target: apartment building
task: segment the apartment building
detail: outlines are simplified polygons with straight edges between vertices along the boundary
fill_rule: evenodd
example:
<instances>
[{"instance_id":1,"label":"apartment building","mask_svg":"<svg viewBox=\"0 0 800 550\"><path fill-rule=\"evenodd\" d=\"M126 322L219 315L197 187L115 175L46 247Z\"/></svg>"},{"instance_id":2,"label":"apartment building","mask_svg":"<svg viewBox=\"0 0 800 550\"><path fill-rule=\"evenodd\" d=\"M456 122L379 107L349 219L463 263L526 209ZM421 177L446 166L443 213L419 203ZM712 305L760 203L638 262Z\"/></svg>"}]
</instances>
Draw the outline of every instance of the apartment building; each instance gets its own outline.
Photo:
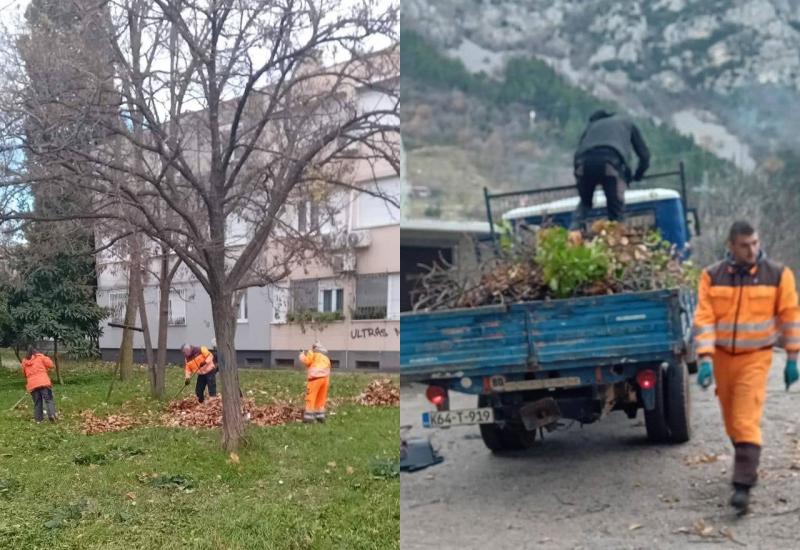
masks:
<instances>
[{"instance_id":1,"label":"apartment building","mask_svg":"<svg viewBox=\"0 0 800 550\"><path fill-rule=\"evenodd\" d=\"M239 365L254 367L280 367L296 365L297 352L319 340L328 348L335 367L395 369L399 367L400 256L400 179L389 162L374 161L355 161L350 176L351 187L326 196L326 205L315 204L313 200L286 209L284 220L300 232L313 227L320 231L325 258L309 258L293 267L290 276L276 284L250 288L242 292L238 310L235 343ZM178 269L170 289L168 321L168 356L171 361L180 361L181 344L210 345L214 334L210 297L185 265ZM120 323L124 319L128 288L128 266L125 253L109 250L98 255L98 302L114 311L107 322ZM152 341L156 342L159 295L158 280L151 274L144 282L146 310L150 325ZM107 359L116 359L124 330L106 324L100 343L102 355ZM225 250L227 256L235 255L249 229L245 222L231 218ZM394 100L370 86L356 90L358 102L370 109ZM134 336L134 351L137 361L144 358L144 336L137 332ZM152 259L149 271L157 274L159 259ZM198 166L205 163L201 150L197 157ZM390 84L399 81L398 75L389 75ZM325 218L324 212L332 212L331 218Z\"/></svg>"}]
</instances>

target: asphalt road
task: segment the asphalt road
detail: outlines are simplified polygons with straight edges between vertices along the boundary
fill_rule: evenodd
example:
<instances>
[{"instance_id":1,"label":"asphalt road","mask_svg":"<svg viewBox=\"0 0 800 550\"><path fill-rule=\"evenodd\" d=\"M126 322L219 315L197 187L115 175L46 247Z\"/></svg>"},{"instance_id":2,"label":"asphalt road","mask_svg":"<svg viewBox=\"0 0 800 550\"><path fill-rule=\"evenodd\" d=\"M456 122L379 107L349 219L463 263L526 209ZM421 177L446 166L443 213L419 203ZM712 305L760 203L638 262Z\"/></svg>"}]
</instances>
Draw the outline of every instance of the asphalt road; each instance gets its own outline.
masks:
<instances>
[{"instance_id":1,"label":"asphalt road","mask_svg":"<svg viewBox=\"0 0 800 550\"><path fill-rule=\"evenodd\" d=\"M738 519L729 507L732 448L724 432L720 412L712 389L703 393L691 376L693 438L683 445L652 445L646 441L642 410L634 421L617 411L596 424L550 433L531 450L495 457L483 444L476 427L457 427L446 430L428 430L421 428L420 413L433 408L424 398L422 385L403 386L401 392L401 425L412 425L406 436L429 436L446 461L417 473L401 474L401 548L405 550L567 548L571 549L642 548L800 548L800 386L786 394L781 378L785 356L776 352L763 424L765 445L762 455L760 483L751 497L751 514ZM476 407L476 397L451 393L451 408Z\"/></svg>"}]
</instances>

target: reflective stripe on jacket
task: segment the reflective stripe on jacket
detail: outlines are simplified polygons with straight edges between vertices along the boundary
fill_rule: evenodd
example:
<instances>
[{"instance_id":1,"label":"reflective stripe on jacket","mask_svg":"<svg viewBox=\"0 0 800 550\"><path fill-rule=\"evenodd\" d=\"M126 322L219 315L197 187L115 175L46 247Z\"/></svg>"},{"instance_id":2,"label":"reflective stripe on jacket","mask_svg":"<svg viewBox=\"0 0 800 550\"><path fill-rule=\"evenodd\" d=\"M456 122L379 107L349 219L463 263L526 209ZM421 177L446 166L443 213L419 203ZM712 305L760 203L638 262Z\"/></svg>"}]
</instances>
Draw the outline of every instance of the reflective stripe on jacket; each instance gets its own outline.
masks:
<instances>
[{"instance_id":1,"label":"reflective stripe on jacket","mask_svg":"<svg viewBox=\"0 0 800 550\"><path fill-rule=\"evenodd\" d=\"M30 359L24 359L21 364L22 372L26 378L27 382L25 391L30 392L37 388L48 387L52 387L52 383L47 373L48 370L52 369L54 365L51 359L42 353L38 353L33 355Z\"/></svg>"},{"instance_id":2,"label":"reflective stripe on jacket","mask_svg":"<svg viewBox=\"0 0 800 550\"><path fill-rule=\"evenodd\" d=\"M310 351L301 353L299 359L307 367L307 376L308 380L330 376L331 363L329 358L325 354L318 352Z\"/></svg>"},{"instance_id":3,"label":"reflective stripe on jacket","mask_svg":"<svg viewBox=\"0 0 800 550\"><path fill-rule=\"evenodd\" d=\"M794 275L790 269L766 259L762 259L749 269L732 265L729 261L722 261L704 270L700 280L694 326L697 355L712 354L717 347L731 354L747 353L781 344L789 353L797 353L800 349L800 313Z\"/></svg>"},{"instance_id":4,"label":"reflective stripe on jacket","mask_svg":"<svg viewBox=\"0 0 800 550\"><path fill-rule=\"evenodd\" d=\"M185 377L187 378L191 376L196 372L200 375L209 374L215 367L212 353L204 346L199 348L196 347L192 348L192 352L191 359L187 360L185 364Z\"/></svg>"}]
</instances>

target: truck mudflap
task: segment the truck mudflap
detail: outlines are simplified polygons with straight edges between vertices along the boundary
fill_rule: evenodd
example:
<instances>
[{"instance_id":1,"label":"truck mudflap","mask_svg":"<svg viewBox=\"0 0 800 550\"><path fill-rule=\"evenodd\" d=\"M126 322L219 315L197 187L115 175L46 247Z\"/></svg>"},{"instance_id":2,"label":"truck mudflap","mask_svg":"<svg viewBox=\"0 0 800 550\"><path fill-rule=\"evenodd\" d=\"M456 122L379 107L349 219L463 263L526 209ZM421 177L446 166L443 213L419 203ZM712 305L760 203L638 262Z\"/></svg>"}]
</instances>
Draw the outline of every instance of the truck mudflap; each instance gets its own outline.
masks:
<instances>
[{"instance_id":1,"label":"truck mudflap","mask_svg":"<svg viewBox=\"0 0 800 550\"><path fill-rule=\"evenodd\" d=\"M662 388L659 386L648 389L641 389L640 391L642 400L643 408L648 411L653 410L656 405L656 391L662 391Z\"/></svg>"},{"instance_id":2,"label":"truck mudflap","mask_svg":"<svg viewBox=\"0 0 800 550\"><path fill-rule=\"evenodd\" d=\"M519 409L519 413L526 430L533 431L556 423L562 416L559 406L554 398L548 397L526 404Z\"/></svg>"}]
</instances>

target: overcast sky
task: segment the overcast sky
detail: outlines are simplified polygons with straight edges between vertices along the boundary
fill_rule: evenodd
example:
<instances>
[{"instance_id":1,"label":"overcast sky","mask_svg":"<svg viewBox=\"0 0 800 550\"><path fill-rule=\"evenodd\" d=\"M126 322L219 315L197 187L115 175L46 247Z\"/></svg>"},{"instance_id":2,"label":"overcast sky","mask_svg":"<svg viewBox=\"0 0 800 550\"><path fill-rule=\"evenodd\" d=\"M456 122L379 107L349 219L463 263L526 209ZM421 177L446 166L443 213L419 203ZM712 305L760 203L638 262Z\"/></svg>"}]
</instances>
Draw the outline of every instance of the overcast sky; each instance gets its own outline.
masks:
<instances>
[{"instance_id":1,"label":"overcast sky","mask_svg":"<svg viewBox=\"0 0 800 550\"><path fill-rule=\"evenodd\" d=\"M0 14L2 14L2 19L6 20L7 14L19 13L23 13L29 2L29 0L0 0Z\"/></svg>"}]
</instances>

